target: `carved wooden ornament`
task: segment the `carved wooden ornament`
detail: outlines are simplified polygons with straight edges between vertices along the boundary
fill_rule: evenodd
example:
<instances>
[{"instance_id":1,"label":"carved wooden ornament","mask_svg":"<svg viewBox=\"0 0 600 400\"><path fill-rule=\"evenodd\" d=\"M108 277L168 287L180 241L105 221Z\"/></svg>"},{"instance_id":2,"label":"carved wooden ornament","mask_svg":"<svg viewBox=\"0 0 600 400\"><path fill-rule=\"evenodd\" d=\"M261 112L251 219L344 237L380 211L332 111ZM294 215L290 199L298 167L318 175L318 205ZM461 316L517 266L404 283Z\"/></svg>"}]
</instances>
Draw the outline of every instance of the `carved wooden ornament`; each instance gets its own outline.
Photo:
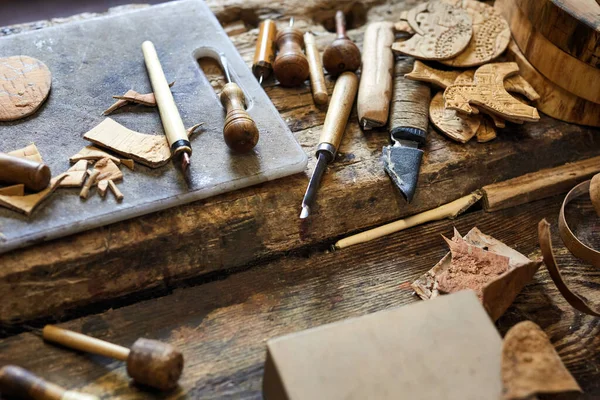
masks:
<instances>
[{"instance_id":1,"label":"carved wooden ornament","mask_svg":"<svg viewBox=\"0 0 600 400\"><path fill-rule=\"evenodd\" d=\"M539 115L536 108L526 105L512 96L505 90L503 82L506 76L515 74L519 71L517 63L497 63L487 64L478 68L475 74L473 84L454 84L448 87L444 92L445 107L469 114L478 112L478 110L471 107L470 103L495 113L503 118L510 120L519 120L535 122L539 120Z\"/></svg>"},{"instance_id":2,"label":"carved wooden ornament","mask_svg":"<svg viewBox=\"0 0 600 400\"><path fill-rule=\"evenodd\" d=\"M461 143L466 143L475 135L481 125L481 115L460 115L457 111L444 108L444 102L442 92L438 92L433 98L430 104L429 115L432 124L448 137Z\"/></svg>"},{"instance_id":3,"label":"carved wooden ornament","mask_svg":"<svg viewBox=\"0 0 600 400\"><path fill-rule=\"evenodd\" d=\"M457 67L472 67L482 65L496 58L502 54L507 47L511 37L510 27L505 19L501 16L499 12L489 5L475 0L443 0L444 2L463 9L472 17L472 23L473 35L466 49L453 59L440 61L444 64Z\"/></svg>"},{"instance_id":4,"label":"carved wooden ornament","mask_svg":"<svg viewBox=\"0 0 600 400\"><path fill-rule=\"evenodd\" d=\"M406 41L396 43L391 46L393 51L412 56L419 59L432 60L443 60L454 58L466 48L472 36L472 27L471 18L465 10L451 5L439 2L428 2L420 5L409 11L407 15L408 24L416 33ZM395 26L401 29L401 25Z\"/></svg>"},{"instance_id":5,"label":"carved wooden ornament","mask_svg":"<svg viewBox=\"0 0 600 400\"><path fill-rule=\"evenodd\" d=\"M13 121L33 114L41 105L46 99L49 93L51 85L51 73L47 66L41 61L31 57L25 56L12 56L14 57L0 58L0 121Z\"/></svg>"}]
</instances>

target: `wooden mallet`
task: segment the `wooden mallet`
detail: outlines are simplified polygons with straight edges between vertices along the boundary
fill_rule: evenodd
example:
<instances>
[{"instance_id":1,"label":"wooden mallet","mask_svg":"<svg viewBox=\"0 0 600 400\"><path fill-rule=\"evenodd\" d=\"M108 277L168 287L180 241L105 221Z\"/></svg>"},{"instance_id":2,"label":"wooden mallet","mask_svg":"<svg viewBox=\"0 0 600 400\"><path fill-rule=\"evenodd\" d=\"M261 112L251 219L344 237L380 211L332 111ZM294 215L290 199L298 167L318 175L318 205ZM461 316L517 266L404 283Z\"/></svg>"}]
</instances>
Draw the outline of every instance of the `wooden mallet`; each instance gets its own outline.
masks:
<instances>
[{"instance_id":1,"label":"wooden mallet","mask_svg":"<svg viewBox=\"0 0 600 400\"><path fill-rule=\"evenodd\" d=\"M11 396L17 398L39 400L100 400L97 396L87 394L73 391L67 390L53 383L47 381L39 377L27 370L17 366L11 365L6 365L0 369L0 393L7 396Z\"/></svg>"},{"instance_id":2,"label":"wooden mallet","mask_svg":"<svg viewBox=\"0 0 600 400\"><path fill-rule=\"evenodd\" d=\"M183 370L183 355L172 346L158 341L142 338L137 339L130 349L98 339L51 325L45 325L42 334L44 340L62 345L66 347L127 362L127 371L129 375L135 382L162 390L169 390L175 388Z\"/></svg>"}]
</instances>

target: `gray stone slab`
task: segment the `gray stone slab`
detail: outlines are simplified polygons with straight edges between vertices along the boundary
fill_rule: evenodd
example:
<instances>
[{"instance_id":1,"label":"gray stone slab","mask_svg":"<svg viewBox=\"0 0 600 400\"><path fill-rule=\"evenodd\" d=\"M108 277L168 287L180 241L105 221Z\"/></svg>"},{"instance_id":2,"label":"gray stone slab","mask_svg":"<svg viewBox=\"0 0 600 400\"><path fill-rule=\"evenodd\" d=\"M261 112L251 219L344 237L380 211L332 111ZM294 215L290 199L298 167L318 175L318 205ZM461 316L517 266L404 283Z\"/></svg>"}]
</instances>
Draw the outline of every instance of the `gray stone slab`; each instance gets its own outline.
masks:
<instances>
[{"instance_id":1,"label":"gray stone slab","mask_svg":"<svg viewBox=\"0 0 600 400\"><path fill-rule=\"evenodd\" d=\"M50 97L36 114L23 120L0 124L0 151L10 151L34 142L55 176L69 169L68 158L89 143L82 136L105 118L101 113L113 103L112 95L121 94L132 88L140 92L151 92L141 49L143 40L151 40L155 45L168 81L176 80L172 92L186 127L203 121L203 130L192 140L193 152L190 179L188 183L172 163L155 170L137 164L134 173L123 166L124 180L119 186L126 198L119 205L109 193L104 200L94 193L87 201L80 200L77 189L59 189L42 208L29 217L0 208L0 252L67 235L293 174L304 171L308 159L285 123L207 6L200 0L185 0L150 7L117 15L111 15L0 38L0 57L26 55L43 60L53 73ZM241 155L231 152L221 138L225 114L217 96L198 64L197 58L217 52L225 53L232 70L233 78L243 89L248 100L248 111L256 122L260 132L260 141L253 152ZM145 133L164 134L157 109L137 107L116 112L110 117L130 129Z\"/></svg>"}]
</instances>

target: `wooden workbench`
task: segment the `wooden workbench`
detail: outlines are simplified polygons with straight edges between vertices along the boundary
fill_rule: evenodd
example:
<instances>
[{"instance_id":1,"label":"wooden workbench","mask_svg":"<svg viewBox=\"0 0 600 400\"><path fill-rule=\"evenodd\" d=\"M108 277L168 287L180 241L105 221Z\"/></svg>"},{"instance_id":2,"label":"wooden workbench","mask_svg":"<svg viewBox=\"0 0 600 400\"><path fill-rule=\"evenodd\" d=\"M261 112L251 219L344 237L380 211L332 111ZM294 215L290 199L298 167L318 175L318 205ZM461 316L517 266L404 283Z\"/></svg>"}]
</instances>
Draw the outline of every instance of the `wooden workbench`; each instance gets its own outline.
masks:
<instances>
[{"instance_id":1,"label":"wooden workbench","mask_svg":"<svg viewBox=\"0 0 600 400\"><path fill-rule=\"evenodd\" d=\"M453 225L465 234L473 225L531 257L539 257L536 224L543 216L555 223L561 198L543 200L518 208L492 213L475 210L454 221L440 221L331 254L327 249L337 238L451 201L485 184L600 154L600 131L541 117L539 124L512 125L501 132L499 138L487 144L455 144L431 129L416 197L411 205L406 205L383 171L379 157L388 139L384 132L361 133L354 111L337 159L325 176L313 218L303 225L297 217L313 159L306 173L0 256L0 324L7 338L0 341L0 364L16 363L67 387L83 389L110 398L148 398L148 393L129 385L123 364L75 353L44 344L34 333L23 332L49 321L65 321L64 326L129 346L139 335L169 342L183 349L187 365L178 395L187 393L188 398L259 398L266 340L279 335L416 301L409 284L438 261L448 250L439 235L451 235ZM600 326L598 320L573 311L560 296L543 268L497 324L502 333L519 320L532 319L546 330L566 364L587 393L600 396ZM259 18L267 15L284 20L294 14L297 26L317 33L321 51L334 36L325 27L331 29L335 7L342 5L349 14L349 36L362 46L363 22L394 18L398 11L409 8L414 2L367 1L360 4L319 0L278 2L217 0L208 1L247 63L251 63ZM311 157L325 116L325 111L314 106L309 86L289 90L267 81L265 89L303 147ZM557 255L570 282L590 300L600 302L598 273L571 258L555 237ZM205 62L201 65L217 89L223 83L213 63ZM29 25L0 32L14 35Z\"/></svg>"}]
</instances>

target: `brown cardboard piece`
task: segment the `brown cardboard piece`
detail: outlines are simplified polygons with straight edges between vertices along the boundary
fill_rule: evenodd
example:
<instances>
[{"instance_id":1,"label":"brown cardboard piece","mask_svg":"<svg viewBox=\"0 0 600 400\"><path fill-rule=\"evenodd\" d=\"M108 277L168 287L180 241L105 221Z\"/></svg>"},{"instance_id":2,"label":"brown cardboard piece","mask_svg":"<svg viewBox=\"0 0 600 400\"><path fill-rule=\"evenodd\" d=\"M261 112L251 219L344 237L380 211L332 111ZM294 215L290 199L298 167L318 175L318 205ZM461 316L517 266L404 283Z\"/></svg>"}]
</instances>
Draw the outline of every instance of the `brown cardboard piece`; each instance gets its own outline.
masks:
<instances>
[{"instance_id":1,"label":"brown cardboard piece","mask_svg":"<svg viewBox=\"0 0 600 400\"><path fill-rule=\"evenodd\" d=\"M500 367L502 342L499 334L473 291L464 291L431 300L346 320L267 341L267 356L263 381L263 395L266 400L361 399L395 400L408 399L483 400L500 398L502 391Z\"/></svg>"}]
</instances>

